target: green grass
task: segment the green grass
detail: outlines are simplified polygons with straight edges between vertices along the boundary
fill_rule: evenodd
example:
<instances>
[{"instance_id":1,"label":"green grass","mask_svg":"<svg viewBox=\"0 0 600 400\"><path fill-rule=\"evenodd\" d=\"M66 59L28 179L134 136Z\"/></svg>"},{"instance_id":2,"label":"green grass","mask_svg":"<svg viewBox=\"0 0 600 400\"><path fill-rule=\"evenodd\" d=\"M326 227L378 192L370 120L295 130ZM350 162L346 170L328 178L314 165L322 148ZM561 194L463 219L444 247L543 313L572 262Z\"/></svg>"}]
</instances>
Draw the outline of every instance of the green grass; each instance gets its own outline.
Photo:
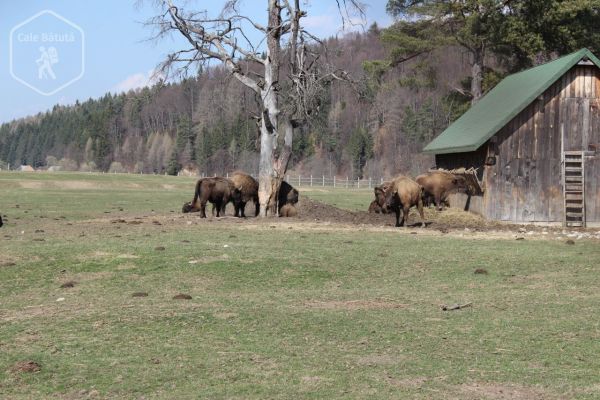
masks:
<instances>
[{"instance_id":1,"label":"green grass","mask_svg":"<svg viewBox=\"0 0 600 400\"><path fill-rule=\"evenodd\" d=\"M597 242L578 241L573 247L557 241L472 240L448 236L411 235L409 230L351 230L329 226L320 227L291 220L240 221L233 218L200 220L194 215L180 215L179 208L192 192L193 179L184 178L113 175L0 173L0 212L8 216L0 238L0 399L82 398L90 392L100 398L175 398L292 399L352 398L399 399L563 398L594 399L600 397L597 374L600 369L599 274L600 247ZM302 192L350 209L363 201L363 192ZM10 370L15 363L28 359L41 363L41 372L25 373ZM469 309L441 312L440 304L473 303ZM78 283L71 289L60 289L60 285L71 279ZM191 294L192 300L172 300L179 293ZM132 292L147 291L148 297L132 298ZM475 268L486 268L488 275L473 275Z\"/></svg>"}]
</instances>

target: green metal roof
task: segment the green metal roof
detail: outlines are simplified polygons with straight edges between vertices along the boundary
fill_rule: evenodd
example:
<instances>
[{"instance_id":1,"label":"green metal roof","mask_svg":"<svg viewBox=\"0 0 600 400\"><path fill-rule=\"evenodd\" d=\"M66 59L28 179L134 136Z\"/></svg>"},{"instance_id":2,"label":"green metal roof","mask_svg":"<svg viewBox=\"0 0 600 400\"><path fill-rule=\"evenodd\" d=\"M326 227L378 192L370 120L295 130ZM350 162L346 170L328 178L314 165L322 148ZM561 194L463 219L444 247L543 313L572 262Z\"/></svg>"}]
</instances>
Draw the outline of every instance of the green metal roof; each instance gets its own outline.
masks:
<instances>
[{"instance_id":1,"label":"green metal roof","mask_svg":"<svg viewBox=\"0 0 600 400\"><path fill-rule=\"evenodd\" d=\"M585 48L551 62L508 76L503 80L464 114L424 148L422 152L438 154L475 151L504 126L582 59L586 57L600 68L600 60L593 55L590 51Z\"/></svg>"}]
</instances>

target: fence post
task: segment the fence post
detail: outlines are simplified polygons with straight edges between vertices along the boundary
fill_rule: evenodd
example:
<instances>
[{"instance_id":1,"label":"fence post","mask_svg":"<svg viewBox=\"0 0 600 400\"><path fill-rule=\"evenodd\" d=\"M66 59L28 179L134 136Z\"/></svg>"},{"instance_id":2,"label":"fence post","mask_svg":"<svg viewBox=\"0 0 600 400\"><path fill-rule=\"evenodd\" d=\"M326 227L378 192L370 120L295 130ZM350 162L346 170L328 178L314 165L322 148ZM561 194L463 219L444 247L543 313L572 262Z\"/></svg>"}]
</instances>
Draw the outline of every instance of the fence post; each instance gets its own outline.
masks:
<instances>
[{"instance_id":1,"label":"fence post","mask_svg":"<svg viewBox=\"0 0 600 400\"><path fill-rule=\"evenodd\" d=\"M357 189L360 189L360 178L357 178Z\"/></svg>"},{"instance_id":2,"label":"fence post","mask_svg":"<svg viewBox=\"0 0 600 400\"><path fill-rule=\"evenodd\" d=\"M372 179L370 176L369 181L369 189L373 188L372 187L372 184L371 179Z\"/></svg>"},{"instance_id":3,"label":"fence post","mask_svg":"<svg viewBox=\"0 0 600 400\"><path fill-rule=\"evenodd\" d=\"M347 175L346 184L346 188L348 188L349 181L349 177Z\"/></svg>"},{"instance_id":4,"label":"fence post","mask_svg":"<svg viewBox=\"0 0 600 400\"><path fill-rule=\"evenodd\" d=\"M333 179L333 186L335 189L336 185L336 177L334 174Z\"/></svg>"},{"instance_id":5,"label":"fence post","mask_svg":"<svg viewBox=\"0 0 600 400\"><path fill-rule=\"evenodd\" d=\"M300 188L301 184L301 176L299 173L298 178L298 185Z\"/></svg>"},{"instance_id":6,"label":"fence post","mask_svg":"<svg viewBox=\"0 0 600 400\"><path fill-rule=\"evenodd\" d=\"M325 185L325 177L323 174L322 186L324 187Z\"/></svg>"},{"instance_id":7,"label":"fence post","mask_svg":"<svg viewBox=\"0 0 600 400\"><path fill-rule=\"evenodd\" d=\"M312 188L313 184L313 177L311 173L310 178L310 185Z\"/></svg>"},{"instance_id":8,"label":"fence post","mask_svg":"<svg viewBox=\"0 0 600 400\"><path fill-rule=\"evenodd\" d=\"M227 171L226 178L229 179L229 174Z\"/></svg>"}]
</instances>

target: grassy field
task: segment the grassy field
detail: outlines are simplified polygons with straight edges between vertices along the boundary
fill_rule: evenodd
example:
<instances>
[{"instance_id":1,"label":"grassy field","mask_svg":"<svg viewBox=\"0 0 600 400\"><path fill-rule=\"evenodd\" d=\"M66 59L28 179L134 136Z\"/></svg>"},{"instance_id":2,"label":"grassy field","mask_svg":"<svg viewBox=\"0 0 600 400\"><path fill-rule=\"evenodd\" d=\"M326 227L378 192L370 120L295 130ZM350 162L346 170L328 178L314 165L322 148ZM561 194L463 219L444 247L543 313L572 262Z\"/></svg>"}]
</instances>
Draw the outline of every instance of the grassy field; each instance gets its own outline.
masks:
<instances>
[{"instance_id":1,"label":"grassy field","mask_svg":"<svg viewBox=\"0 0 600 400\"><path fill-rule=\"evenodd\" d=\"M568 246L562 241L496 239L412 233L411 229L368 229L280 220L201 219L179 213L181 204L192 196L193 179L151 176L0 173L0 210L8 222L0 230L0 399L138 399L368 398L373 399L596 399L600 397L600 321L597 316L600 303L600 245L584 240ZM370 192L305 190L303 194L347 208L363 208L370 200ZM15 366L24 361L34 361L41 367L37 372L22 372ZM473 304L457 311L442 311L440 304ZM179 294L191 295L191 300L172 299ZM147 292L147 297L131 297L134 292ZM60 288L67 281L75 282L72 288ZM473 274L479 268L488 273Z\"/></svg>"}]
</instances>

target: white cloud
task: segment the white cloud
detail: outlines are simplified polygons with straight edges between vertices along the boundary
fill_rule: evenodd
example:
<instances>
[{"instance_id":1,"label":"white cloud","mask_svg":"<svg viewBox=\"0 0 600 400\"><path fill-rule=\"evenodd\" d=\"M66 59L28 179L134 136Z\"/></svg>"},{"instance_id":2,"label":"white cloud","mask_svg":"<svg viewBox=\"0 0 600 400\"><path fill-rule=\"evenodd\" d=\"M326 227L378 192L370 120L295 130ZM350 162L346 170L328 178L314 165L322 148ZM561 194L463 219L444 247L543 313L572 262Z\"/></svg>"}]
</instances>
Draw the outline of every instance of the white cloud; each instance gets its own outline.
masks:
<instances>
[{"instance_id":1,"label":"white cloud","mask_svg":"<svg viewBox=\"0 0 600 400\"><path fill-rule=\"evenodd\" d=\"M156 74L154 70L151 70L146 73L142 72L136 73L127 77L127 78L115 85L110 91L117 93L122 92L126 92L130 90L134 90L148 86L150 86L157 82L162 76L160 73Z\"/></svg>"},{"instance_id":2,"label":"white cloud","mask_svg":"<svg viewBox=\"0 0 600 400\"><path fill-rule=\"evenodd\" d=\"M320 15L309 15L302 19L302 25L307 31L316 36L321 38L325 38L354 31L359 31L364 29L364 21L359 18L352 18L343 24L339 15L325 14Z\"/></svg>"}]
</instances>

